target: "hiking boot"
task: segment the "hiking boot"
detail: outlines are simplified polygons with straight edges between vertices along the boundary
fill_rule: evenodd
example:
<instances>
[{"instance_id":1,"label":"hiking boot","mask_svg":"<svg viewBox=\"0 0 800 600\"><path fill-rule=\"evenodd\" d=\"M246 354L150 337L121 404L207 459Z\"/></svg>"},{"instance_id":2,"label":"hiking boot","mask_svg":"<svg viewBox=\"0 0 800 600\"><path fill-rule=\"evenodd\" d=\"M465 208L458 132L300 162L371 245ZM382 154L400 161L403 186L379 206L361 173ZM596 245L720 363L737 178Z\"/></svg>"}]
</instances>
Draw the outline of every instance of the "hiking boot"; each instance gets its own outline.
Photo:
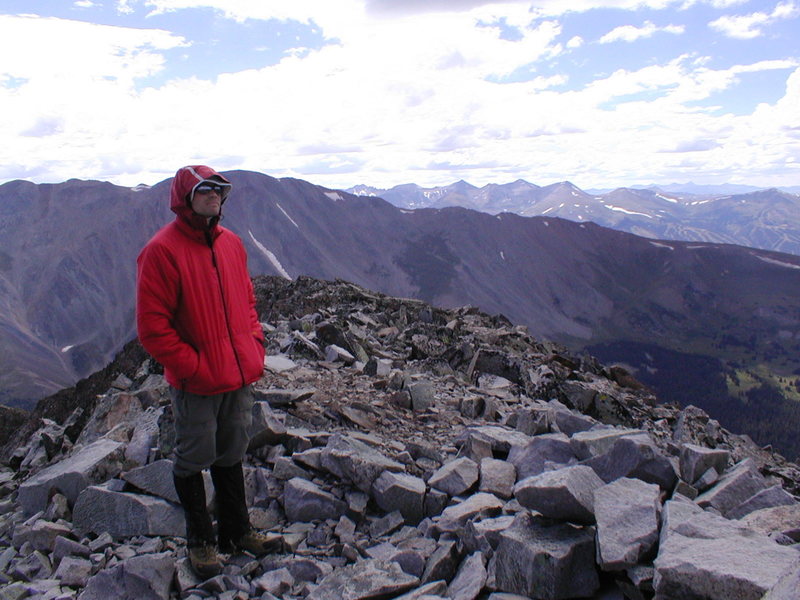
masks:
<instances>
[{"instance_id":1,"label":"hiking boot","mask_svg":"<svg viewBox=\"0 0 800 600\"><path fill-rule=\"evenodd\" d=\"M283 539L281 535L275 534L265 534L252 529L235 541L229 541L220 547L221 551L227 553L233 553L237 551L245 551L257 556L261 556L265 554L280 552L283 550Z\"/></svg>"},{"instance_id":2,"label":"hiking boot","mask_svg":"<svg viewBox=\"0 0 800 600\"><path fill-rule=\"evenodd\" d=\"M206 543L188 548L189 561L192 568L199 577L205 580L220 574L223 569L223 565L214 546Z\"/></svg>"}]
</instances>

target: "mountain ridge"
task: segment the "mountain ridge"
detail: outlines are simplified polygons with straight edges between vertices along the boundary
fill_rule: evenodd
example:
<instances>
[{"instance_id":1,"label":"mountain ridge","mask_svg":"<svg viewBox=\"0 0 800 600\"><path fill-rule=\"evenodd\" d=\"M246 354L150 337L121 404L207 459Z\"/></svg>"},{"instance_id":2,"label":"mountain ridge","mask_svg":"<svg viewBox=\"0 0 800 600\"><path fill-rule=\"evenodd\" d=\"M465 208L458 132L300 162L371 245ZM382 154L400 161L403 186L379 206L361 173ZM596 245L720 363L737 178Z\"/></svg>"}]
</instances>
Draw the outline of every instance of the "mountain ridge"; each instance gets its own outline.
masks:
<instances>
[{"instance_id":1,"label":"mountain ridge","mask_svg":"<svg viewBox=\"0 0 800 600\"><path fill-rule=\"evenodd\" d=\"M380 199L360 197L293 179L278 179L251 171L226 172L235 187L226 207L224 224L241 236L247 248L251 273L296 278L302 274L323 279L343 279L396 297L415 297L446 308L471 304L527 327L537 336L570 345L574 349L616 341L649 341L670 348L769 366L782 376L796 379L800 321L795 290L800 288L800 257L725 244L657 241L602 227L553 217L526 217L508 213L497 215L461 208L405 210ZM10 308L0 315L0 326L16 333L0 340L3 365L0 384L6 399L23 387L35 385L29 398L42 397L71 384L106 364L112 354L133 338L133 294L136 255L148 238L172 218L167 202L168 181L137 191L99 182L73 181L44 188L33 185L0 186L0 206L12 207L0 216L0 230L11 258L0 273L0 301ZM43 377L61 373L63 378L50 385ZM572 186L560 186L567 194L578 193ZM40 379L30 377L34 367Z\"/></svg>"},{"instance_id":2,"label":"mountain ridge","mask_svg":"<svg viewBox=\"0 0 800 600\"><path fill-rule=\"evenodd\" d=\"M460 182L446 186L423 188L414 184L406 184L386 190L361 186L349 189L351 193L382 198L401 208L439 208L459 206L493 214L510 212L524 216L555 216L578 222L594 222L603 226L654 239L662 239L727 243L796 254L800 254L800 199L797 194L775 188L760 189L725 186L716 189L740 190L736 193L684 193L679 186L623 187L596 193L582 190L569 181L556 182L543 187L519 180L508 184L489 184L480 188L473 186L467 188ZM699 192L702 188L695 186L694 191Z\"/></svg>"}]
</instances>

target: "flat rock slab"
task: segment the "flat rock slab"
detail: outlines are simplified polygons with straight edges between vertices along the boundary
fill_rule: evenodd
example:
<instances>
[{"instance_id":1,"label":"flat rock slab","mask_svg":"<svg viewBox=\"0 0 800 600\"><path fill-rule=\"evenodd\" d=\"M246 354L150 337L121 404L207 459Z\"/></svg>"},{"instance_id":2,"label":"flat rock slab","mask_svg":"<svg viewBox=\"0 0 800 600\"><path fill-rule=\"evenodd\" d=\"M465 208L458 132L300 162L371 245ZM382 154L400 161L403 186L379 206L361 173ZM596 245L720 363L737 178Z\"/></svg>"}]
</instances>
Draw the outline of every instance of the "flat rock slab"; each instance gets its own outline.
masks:
<instances>
[{"instance_id":1,"label":"flat rock slab","mask_svg":"<svg viewBox=\"0 0 800 600\"><path fill-rule=\"evenodd\" d=\"M340 569L326 576L314 590L307 596L307 600L364 600L376 598L392 597L407 591L419 584L419 579L402 571L398 563L372 559L367 559Z\"/></svg>"},{"instance_id":2,"label":"flat rock slab","mask_svg":"<svg viewBox=\"0 0 800 600\"><path fill-rule=\"evenodd\" d=\"M798 555L797 551L789 547L779 545L770 539L757 536L735 536L711 539L705 538L690 538L673 532L661 546L654 563L656 571L654 581L657 598L702 598L706 600L760 600L797 561Z\"/></svg>"},{"instance_id":3,"label":"flat rock slab","mask_svg":"<svg viewBox=\"0 0 800 600\"><path fill-rule=\"evenodd\" d=\"M73 504L81 491L93 483L97 483L117 474L124 447L122 443L102 438L85 447L67 458L40 471L20 485L18 491L18 500L25 514L29 516L46 508L50 493L54 489L59 491Z\"/></svg>"},{"instance_id":4,"label":"flat rock slab","mask_svg":"<svg viewBox=\"0 0 800 600\"><path fill-rule=\"evenodd\" d=\"M183 512L178 506L160 498L146 495L112 491L102 486L90 486L80 493L73 510L73 522L75 529L83 533L91 533L100 534L107 531L114 539L122 539L139 535L156 536L185 536L185 522Z\"/></svg>"}]
</instances>

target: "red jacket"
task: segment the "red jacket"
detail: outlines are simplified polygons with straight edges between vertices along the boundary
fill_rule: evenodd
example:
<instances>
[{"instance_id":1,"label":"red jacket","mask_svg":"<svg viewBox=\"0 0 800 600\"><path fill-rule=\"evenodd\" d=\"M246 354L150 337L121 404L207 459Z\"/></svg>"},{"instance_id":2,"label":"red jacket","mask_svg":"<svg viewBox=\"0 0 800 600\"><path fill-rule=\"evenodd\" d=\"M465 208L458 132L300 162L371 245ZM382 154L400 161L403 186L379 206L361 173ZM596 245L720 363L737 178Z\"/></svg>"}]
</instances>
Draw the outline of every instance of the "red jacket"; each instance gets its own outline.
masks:
<instances>
[{"instance_id":1,"label":"red jacket","mask_svg":"<svg viewBox=\"0 0 800 600\"><path fill-rule=\"evenodd\" d=\"M182 168L173 180L171 192L171 208L177 215L176 219L156 233L138 256L137 299L137 324L139 339L146 350L163 366L166 380L174 387L199 395L213 395L235 390L259 379L263 371L264 356L263 333L257 317L252 283L248 273L246 252L239 237L213 220L210 226L191 210L185 198L200 181L211 179L221 183L229 183L226 179L208 167L195 166Z\"/></svg>"}]
</instances>

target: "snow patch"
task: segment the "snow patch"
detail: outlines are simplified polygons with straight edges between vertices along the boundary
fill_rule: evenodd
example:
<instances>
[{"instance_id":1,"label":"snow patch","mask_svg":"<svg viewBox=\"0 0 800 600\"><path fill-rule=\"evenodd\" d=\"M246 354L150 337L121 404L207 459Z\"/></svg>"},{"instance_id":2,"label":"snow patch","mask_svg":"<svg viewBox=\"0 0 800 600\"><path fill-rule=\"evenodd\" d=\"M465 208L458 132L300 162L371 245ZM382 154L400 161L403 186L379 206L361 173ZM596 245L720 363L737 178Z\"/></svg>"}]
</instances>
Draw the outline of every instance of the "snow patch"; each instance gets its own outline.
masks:
<instances>
[{"instance_id":1,"label":"snow patch","mask_svg":"<svg viewBox=\"0 0 800 600\"><path fill-rule=\"evenodd\" d=\"M631 215L643 216L649 218L653 219L653 216L645 213L637 212L628 210L620 207L609 205L604 206L610 210L620 212Z\"/></svg>"},{"instance_id":2,"label":"snow patch","mask_svg":"<svg viewBox=\"0 0 800 600\"><path fill-rule=\"evenodd\" d=\"M671 250L672 250L676 249L672 246L667 244L665 244L651 241L650 244L657 247L664 248Z\"/></svg>"},{"instance_id":3,"label":"snow patch","mask_svg":"<svg viewBox=\"0 0 800 600\"><path fill-rule=\"evenodd\" d=\"M676 199L669 197L657 193L656 196L657 197L668 202L677 204L679 202Z\"/></svg>"},{"instance_id":4,"label":"snow patch","mask_svg":"<svg viewBox=\"0 0 800 600\"><path fill-rule=\"evenodd\" d=\"M280 205L280 204L276 203L276 205L279 209L290 221L296 228L300 229L299 226L289 215Z\"/></svg>"},{"instance_id":5,"label":"snow patch","mask_svg":"<svg viewBox=\"0 0 800 600\"><path fill-rule=\"evenodd\" d=\"M343 199L341 195L337 192L333 191L328 191L330 192L325 192L325 196L334 201L342 201Z\"/></svg>"},{"instance_id":6,"label":"snow patch","mask_svg":"<svg viewBox=\"0 0 800 600\"><path fill-rule=\"evenodd\" d=\"M250 230L247 231L256 246L282 276L288 280L292 281L292 278L280 263L276 256L258 241Z\"/></svg>"},{"instance_id":7,"label":"snow patch","mask_svg":"<svg viewBox=\"0 0 800 600\"><path fill-rule=\"evenodd\" d=\"M502 260L505 260L506 259L503 251L501 251L500 254Z\"/></svg>"},{"instance_id":8,"label":"snow patch","mask_svg":"<svg viewBox=\"0 0 800 600\"><path fill-rule=\"evenodd\" d=\"M798 265L759 255L753 253L753 256L755 256L759 259L765 262L776 265L794 269L800 269L800 265Z\"/></svg>"},{"instance_id":9,"label":"snow patch","mask_svg":"<svg viewBox=\"0 0 800 600\"><path fill-rule=\"evenodd\" d=\"M69 345L64 347L61 349L62 354L67 352L75 346L73 345Z\"/></svg>"}]
</instances>

